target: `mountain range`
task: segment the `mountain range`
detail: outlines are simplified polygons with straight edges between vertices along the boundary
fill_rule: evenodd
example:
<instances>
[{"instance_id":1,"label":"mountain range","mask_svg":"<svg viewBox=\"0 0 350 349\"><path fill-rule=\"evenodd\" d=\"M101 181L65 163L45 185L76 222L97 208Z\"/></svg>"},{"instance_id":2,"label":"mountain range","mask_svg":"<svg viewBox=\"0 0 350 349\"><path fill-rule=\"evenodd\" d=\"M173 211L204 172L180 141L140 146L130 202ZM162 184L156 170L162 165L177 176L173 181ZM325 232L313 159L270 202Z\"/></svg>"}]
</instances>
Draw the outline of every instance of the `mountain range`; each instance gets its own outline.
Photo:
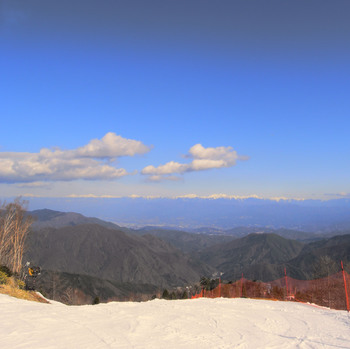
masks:
<instances>
[{"instance_id":1,"label":"mountain range","mask_svg":"<svg viewBox=\"0 0 350 349\"><path fill-rule=\"evenodd\" d=\"M197 283L202 276L213 278L220 276L225 281L233 281L240 278L243 272L246 279L268 281L282 277L285 267L291 277L302 279L327 276L327 274L339 271L340 259L344 262L346 268L350 269L350 234L329 237L286 229L274 230L270 228L245 227L223 230L202 229L196 232L152 227L133 229L122 227L112 223L70 212L61 212L44 209L29 212L36 220L29 235L25 258L34 265L40 265L43 270L42 276L38 278L38 286L49 296L63 297L70 288L79 291L86 303L95 296L99 296L102 300L113 299L128 299L129 295L158 294L165 288L188 287Z\"/></svg>"}]
</instances>

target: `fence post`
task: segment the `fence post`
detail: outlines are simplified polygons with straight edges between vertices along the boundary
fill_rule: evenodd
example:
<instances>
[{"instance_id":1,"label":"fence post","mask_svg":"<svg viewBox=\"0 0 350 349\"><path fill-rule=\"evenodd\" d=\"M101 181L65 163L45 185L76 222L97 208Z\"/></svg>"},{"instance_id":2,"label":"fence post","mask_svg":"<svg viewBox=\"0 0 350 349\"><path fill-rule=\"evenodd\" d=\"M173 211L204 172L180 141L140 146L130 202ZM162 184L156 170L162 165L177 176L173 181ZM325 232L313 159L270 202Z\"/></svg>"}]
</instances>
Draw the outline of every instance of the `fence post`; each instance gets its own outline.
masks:
<instances>
[{"instance_id":1,"label":"fence post","mask_svg":"<svg viewBox=\"0 0 350 349\"><path fill-rule=\"evenodd\" d=\"M345 290L346 302L347 310L349 313L349 302L347 289L346 280L345 273L343 265L343 263L341 260L341 266L343 277Z\"/></svg>"},{"instance_id":2,"label":"fence post","mask_svg":"<svg viewBox=\"0 0 350 349\"><path fill-rule=\"evenodd\" d=\"M286 271L286 268L284 268L285 276L286 290L286 295L288 299L288 283Z\"/></svg>"}]
</instances>

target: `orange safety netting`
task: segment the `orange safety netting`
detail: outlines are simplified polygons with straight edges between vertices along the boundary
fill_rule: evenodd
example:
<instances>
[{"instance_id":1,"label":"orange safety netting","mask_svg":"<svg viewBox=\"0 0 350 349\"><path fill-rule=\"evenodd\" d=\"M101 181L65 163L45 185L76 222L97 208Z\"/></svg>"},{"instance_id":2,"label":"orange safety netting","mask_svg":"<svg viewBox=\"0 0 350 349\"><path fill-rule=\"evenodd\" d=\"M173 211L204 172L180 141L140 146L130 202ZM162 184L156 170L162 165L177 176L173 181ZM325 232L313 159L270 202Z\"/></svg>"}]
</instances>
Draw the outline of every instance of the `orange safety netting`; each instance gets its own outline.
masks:
<instances>
[{"instance_id":1,"label":"orange safety netting","mask_svg":"<svg viewBox=\"0 0 350 349\"><path fill-rule=\"evenodd\" d=\"M191 299L204 297L209 298L216 298L218 297L233 298L241 297L246 298L257 298L279 300L287 300L313 303L318 305L341 310L349 310L349 302L348 298L350 294L350 277L348 273L344 271L329 276L325 278L310 280L298 280L287 276L270 282L265 282L253 281L242 278L233 283L226 284L222 283L212 290L208 290L202 289L200 293L193 295Z\"/></svg>"}]
</instances>

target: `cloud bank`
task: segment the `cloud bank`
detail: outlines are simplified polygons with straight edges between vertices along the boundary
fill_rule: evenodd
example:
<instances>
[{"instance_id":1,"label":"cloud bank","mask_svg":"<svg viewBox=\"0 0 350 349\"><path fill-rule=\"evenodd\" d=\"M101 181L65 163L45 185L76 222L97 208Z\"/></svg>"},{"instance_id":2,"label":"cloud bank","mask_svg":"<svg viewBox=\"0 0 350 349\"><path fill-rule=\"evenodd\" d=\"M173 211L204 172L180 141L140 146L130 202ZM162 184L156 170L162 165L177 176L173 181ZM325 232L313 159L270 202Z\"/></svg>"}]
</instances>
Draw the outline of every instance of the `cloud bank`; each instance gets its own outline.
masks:
<instances>
[{"instance_id":1,"label":"cloud bank","mask_svg":"<svg viewBox=\"0 0 350 349\"><path fill-rule=\"evenodd\" d=\"M131 174L122 168L116 168L112 163L118 158L124 156L133 156L148 152L151 148L138 141L124 138L111 132L105 135L102 139L93 139L87 145L71 150L51 149L45 148L41 149L39 153L15 152L0 152L0 182L9 183L19 183L43 181L70 181L79 179L92 180L110 180L119 178Z\"/></svg>"},{"instance_id":2,"label":"cloud bank","mask_svg":"<svg viewBox=\"0 0 350 349\"><path fill-rule=\"evenodd\" d=\"M236 151L231 147L220 147L212 148L214 147L204 148L200 143L190 147L189 154L185 157L193 159L190 163L180 163L172 161L157 167L150 165L144 168L141 172L143 175L147 175L149 180L153 181L170 180L180 179L179 178L173 174L183 174L187 172L200 171L212 169L224 168L231 167L236 165L237 160L247 160L248 157L238 155Z\"/></svg>"},{"instance_id":3,"label":"cloud bank","mask_svg":"<svg viewBox=\"0 0 350 349\"><path fill-rule=\"evenodd\" d=\"M338 198L350 198L350 192L340 192L336 193L327 193L324 195L329 196L330 196Z\"/></svg>"}]
</instances>

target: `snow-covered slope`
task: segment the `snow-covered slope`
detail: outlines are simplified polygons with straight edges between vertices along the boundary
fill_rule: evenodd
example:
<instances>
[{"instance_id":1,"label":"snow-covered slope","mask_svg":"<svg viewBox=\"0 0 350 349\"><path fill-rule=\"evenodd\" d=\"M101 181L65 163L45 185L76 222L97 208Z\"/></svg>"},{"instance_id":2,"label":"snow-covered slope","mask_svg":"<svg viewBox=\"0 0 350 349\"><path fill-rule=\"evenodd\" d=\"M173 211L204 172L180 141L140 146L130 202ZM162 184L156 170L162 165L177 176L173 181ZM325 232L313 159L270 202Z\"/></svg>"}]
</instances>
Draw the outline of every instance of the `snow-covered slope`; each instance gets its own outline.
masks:
<instances>
[{"instance_id":1,"label":"snow-covered slope","mask_svg":"<svg viewBox=\"0 0 350 349\"><path fill-rule=\"evenodd\" d=\"M19 300L0 293L0 348L94 348L202 348L350 348L350 317L347 312L324 309L297 303L242 299L206 299L170 301L156 300L143 303L113 303L90 306L66 306L60 303L44 304Z\"/></svg>"}]
</instances>

